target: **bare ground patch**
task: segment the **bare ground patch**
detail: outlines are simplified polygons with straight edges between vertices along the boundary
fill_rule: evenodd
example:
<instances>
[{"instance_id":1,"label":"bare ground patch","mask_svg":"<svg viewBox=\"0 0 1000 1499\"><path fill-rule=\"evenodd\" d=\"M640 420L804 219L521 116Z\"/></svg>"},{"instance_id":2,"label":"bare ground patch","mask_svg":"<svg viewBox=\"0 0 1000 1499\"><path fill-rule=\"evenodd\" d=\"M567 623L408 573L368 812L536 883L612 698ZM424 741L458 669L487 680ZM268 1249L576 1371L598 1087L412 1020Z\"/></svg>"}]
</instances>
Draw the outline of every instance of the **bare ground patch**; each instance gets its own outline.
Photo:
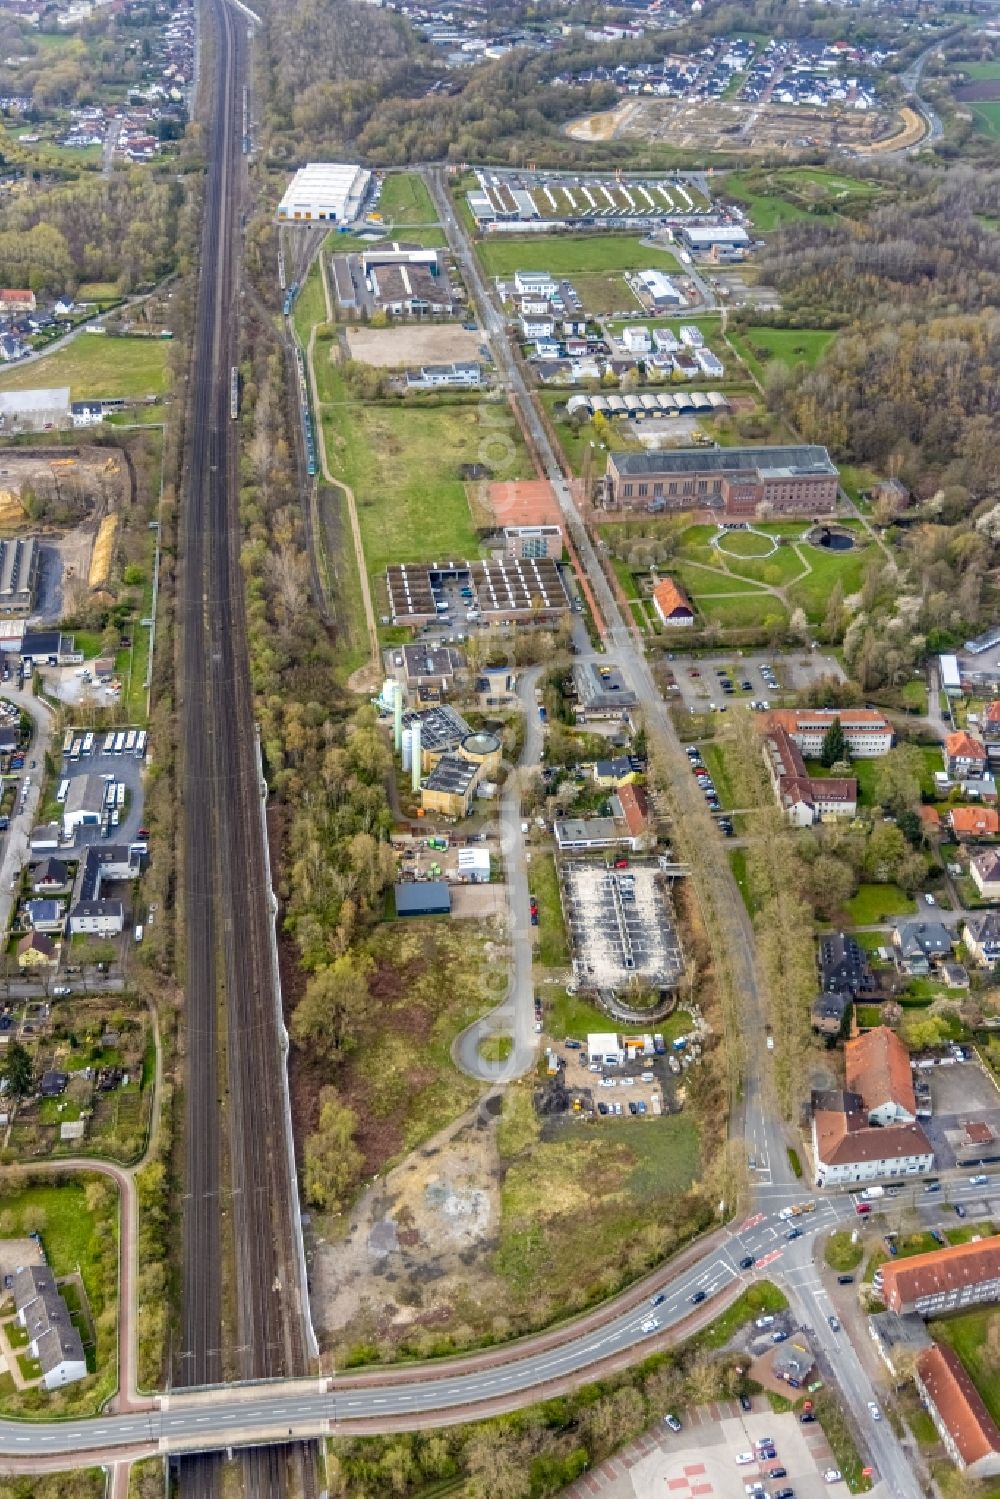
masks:
<instances>
[{"instance_id":1,"label":"bare ground patch","mask_svg":"<svg viewBox=\"0 0 1000 1499\"><path fill-rule=\"evenodd\" d=\"M352 327L346 335L352 359L380 368L401 368L408 365L468 360L477 358L482 334L464 329L458 324L407 325L385 329Z\"/></svg>"}]
</instances>

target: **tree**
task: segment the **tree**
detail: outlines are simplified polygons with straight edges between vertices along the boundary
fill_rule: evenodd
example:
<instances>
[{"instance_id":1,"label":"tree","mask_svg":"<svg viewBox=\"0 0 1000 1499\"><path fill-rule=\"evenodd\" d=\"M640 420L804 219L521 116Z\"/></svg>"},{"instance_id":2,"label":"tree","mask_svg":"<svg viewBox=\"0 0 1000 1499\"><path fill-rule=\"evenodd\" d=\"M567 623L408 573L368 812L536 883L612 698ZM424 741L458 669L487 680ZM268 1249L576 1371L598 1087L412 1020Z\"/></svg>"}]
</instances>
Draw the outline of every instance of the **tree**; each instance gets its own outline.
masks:
<instances>
[{"instance_id":1,"label":"tree","mask_svg":"<svg viewBox=\"0 0 1000 1499\"><path fill-rule=\"evenodd\" d=\"M909 807L904 807L897 815L897 825L912 848L919 849L923 840L923 824L918 813Z\"/></svg>"},{"instance_id":2,"label":"tree","mask_svg":"<svg viewBox=\"0 0 1000 1499\"><path fill-rule=\"evenodd\" d=\"M329 1061L349 1050L356 1040L358 1028L368 1006L367 977L371 964L361 956L345 953L328 965L320 968L309 980L303 997L293 1012L291 1030L296 1044Z\"/></svg>"},{"instance_id":3,"label":"tree","mask_svg":"<svg viewBox=\"0 0 1000 1499\"><path fill-rule=\"evenodd\" d=\"M21 1043L15 1041L9 1046L2 1065L2 1075L6 1080L10 1093L17 1098L21 1098L33 1091L34 1071L31 1055Z\"/></svg>"},{"instance_id":4,"label":"tree","mask_svg":"<svg viewBox=\"0 0 1000 1499\"><path fill-rule=\"evenodd\" d=\"M343 1103L335 1088L325 1087L320 1094L320 1110L317 1129L306 1138L304 1156L304 1189L307 1200L319 1208L332 1212L341 1210L358 1179L363 1159L353 1136L357 1121L354 1111Z\"/></svg>"},{"instance_id":5,"label":"tree","mask_svg":"<svg viewBox=\"0 0 1000 1499\"><path fill-rule=\"evenodd\" d=\"M874 788L876 799L884 809L897 814L919 802L923 760L919 750L914 745L901 745L882 756L876 763L874 775Z\"/></svg>"},{"instance_id":6,"label":"tree","mask_svg":"<svg viewBox=\"0 0 1000 1499\"><path fill-rule=\"evenodd\" d=\"M829 768L845 758L846 748L846 743L841 721L839 716L833 719L824 735L821 748L821 762L825 768Z\"/></svg>"}]
</instances>

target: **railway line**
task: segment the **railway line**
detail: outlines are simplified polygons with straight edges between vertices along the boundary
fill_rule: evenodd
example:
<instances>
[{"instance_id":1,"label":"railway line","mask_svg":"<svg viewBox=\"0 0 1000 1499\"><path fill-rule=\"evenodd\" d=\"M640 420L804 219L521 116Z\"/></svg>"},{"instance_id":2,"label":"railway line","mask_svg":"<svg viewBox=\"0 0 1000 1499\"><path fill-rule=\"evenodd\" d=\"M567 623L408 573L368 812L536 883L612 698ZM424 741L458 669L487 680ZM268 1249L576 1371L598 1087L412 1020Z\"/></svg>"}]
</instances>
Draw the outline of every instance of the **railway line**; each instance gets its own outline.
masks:
<instances>
[{"instance_id":1,"label":"railway line","mask_svg":"<svg viewBox=\"0 0 1000 1499\"><path fill-rule=\"evenodd\" d=\"M210 0L208 15L214 28L213 102L188 429L188 476L182 525L182 732L185 796L184 872L187 962L188 1076L186 1111L186 1194L183 1229L183 1345L176 1360L178 1384L189 1386L304 1375L308 1372L307 1319L295 1250L298 1225L296 1184L285 1142L285 1043L270 949L272 910L266 872L241 570L236 426L232 406L233 374L238 362L239 282L238 228L244 167L243 136L246 23L225 0ZM313 1448L294 1443L286 1449L250 1448L245 1455L242 1492L252 1498L315 1493ZM218 1458L185 1459L179 1471L184 1495L215 1499L221 1484Z\"/></svg>"}]
</instances>

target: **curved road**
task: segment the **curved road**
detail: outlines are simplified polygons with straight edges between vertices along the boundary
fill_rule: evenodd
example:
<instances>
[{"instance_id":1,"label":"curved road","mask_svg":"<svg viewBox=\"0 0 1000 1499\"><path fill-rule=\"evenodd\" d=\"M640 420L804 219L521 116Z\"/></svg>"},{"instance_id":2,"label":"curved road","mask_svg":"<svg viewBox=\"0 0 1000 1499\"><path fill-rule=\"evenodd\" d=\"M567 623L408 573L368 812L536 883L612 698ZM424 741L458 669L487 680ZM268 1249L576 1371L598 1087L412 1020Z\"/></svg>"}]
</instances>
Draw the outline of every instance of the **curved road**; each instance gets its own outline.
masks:
<instances>
[{"instance_id":1,"label":"curved road","mask_svg":"<svg viewBox=\"0 0 1000 1499\"><path fill-rule=\"evenodd\" d=\"M502 1003L458 1035L451 1051L456 1065L465 1073L490 1085L522 1076L534 1065L537 1043L534 1030L533 945L530 918L528 866L522 823L521 790L525 775L541 764L543 737L534 694L542 668L538 666L520 675L517 691L525 722L524 744L518 766L507 778L500 806L501 845L504 857L511 931L511 976L508 992ZM511 1053L502 1063L484 1060L478 1048L483 1040L500 1035L512 1037Z\"/></svg>"}]
</instances>

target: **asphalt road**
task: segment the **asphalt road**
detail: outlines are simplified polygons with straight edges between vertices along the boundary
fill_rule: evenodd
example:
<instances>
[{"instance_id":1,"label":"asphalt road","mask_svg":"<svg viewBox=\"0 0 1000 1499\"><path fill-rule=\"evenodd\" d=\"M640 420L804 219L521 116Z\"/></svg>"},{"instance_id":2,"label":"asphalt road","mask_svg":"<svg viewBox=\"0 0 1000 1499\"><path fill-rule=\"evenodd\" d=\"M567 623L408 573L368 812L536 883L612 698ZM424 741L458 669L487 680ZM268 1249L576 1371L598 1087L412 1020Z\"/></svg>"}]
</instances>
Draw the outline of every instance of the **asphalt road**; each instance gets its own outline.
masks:
<instances>
[{"instance_id":1,"label":"asphalt road","mask_svg":"<svg viewBox=\"0 0 1000 1499\"><path fill-rule=\"evenodd\" d=\"M500 1005L462 1032L453 1046L453 1058L462 1071L488 1084L523 1076L534 1064L538 1044L534 1029L533 982L533 929L530 924L529 875L522 821L521 789L525 775L541 763L543 735L533 693L542 669L535 668L520 675L517 691L525 725L524 745L517 770L508 775L500 805L501 844L505 863L511 947L511 976L507 994ZM498 1034L512 1037L511 1053L504 1061L495 1063L485 1060L479 1052L480 1042Z\"/></svg>"}]
</instances>

